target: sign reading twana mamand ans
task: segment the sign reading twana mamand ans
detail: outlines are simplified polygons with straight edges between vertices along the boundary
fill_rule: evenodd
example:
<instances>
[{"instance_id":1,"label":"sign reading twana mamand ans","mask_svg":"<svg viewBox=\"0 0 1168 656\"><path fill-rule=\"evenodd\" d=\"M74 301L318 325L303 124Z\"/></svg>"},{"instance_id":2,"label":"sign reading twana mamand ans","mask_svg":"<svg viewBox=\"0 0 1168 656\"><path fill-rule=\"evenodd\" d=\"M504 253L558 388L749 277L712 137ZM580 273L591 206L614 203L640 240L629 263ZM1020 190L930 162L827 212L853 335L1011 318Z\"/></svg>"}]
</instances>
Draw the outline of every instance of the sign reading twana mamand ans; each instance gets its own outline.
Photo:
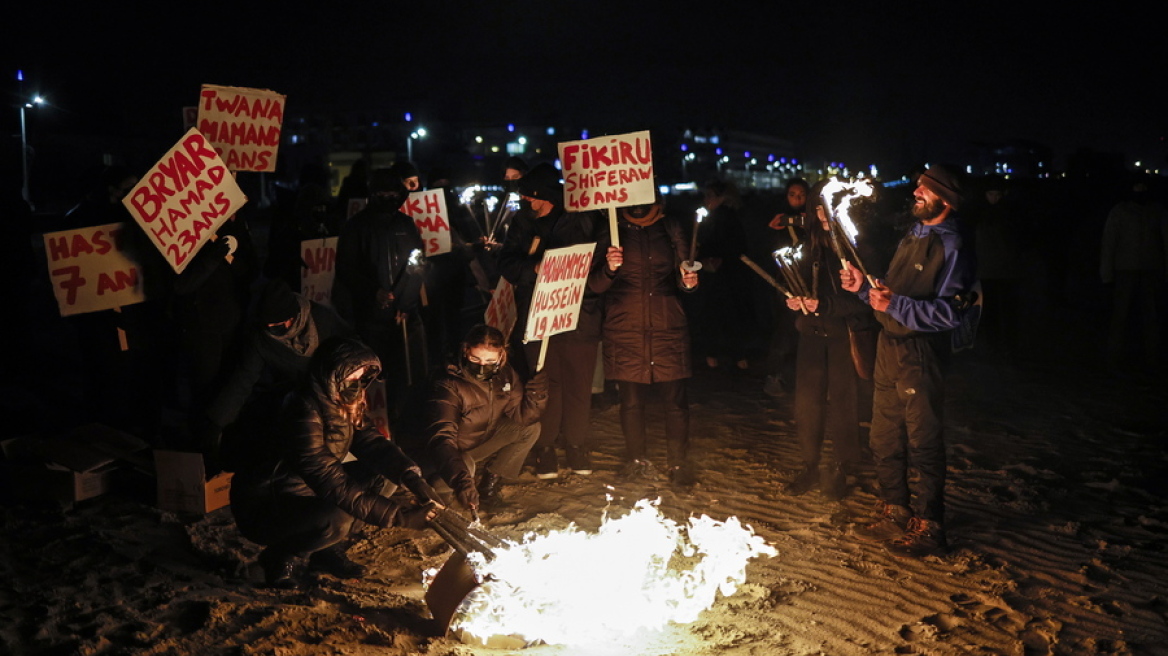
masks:
<instances>
[{"instance_id":1,"label":"sign reading twana mamand ans","mask_svg":"<svg viewBox=\"0 0 1168 656\"><path fill-rule=\"evenodd\" d=\"M271 172L276 170L276 162L284 114L285 96L268 90L208 85L202 85L198 110L197 127L223 159L228 169L235 171Z\"/></svg>"}]
</instances>

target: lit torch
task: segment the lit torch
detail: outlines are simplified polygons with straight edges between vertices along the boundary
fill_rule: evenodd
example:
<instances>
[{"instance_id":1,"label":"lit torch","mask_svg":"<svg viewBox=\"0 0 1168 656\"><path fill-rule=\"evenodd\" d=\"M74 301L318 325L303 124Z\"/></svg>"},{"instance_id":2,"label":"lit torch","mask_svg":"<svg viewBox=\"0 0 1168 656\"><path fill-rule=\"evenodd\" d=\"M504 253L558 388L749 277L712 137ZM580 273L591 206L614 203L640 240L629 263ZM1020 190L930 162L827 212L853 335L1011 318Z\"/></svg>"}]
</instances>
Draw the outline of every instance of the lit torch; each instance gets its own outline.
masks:
<instances>
[{"instance_id":1,"label":"lit torch","mask_svg":"<svg viewBox=\"0 0 1168 656\"><path fill-rule=\"evenodd\" d=\"M486 233L485 228L485 222L486 218L484 216L484 225L480 226L474 206L474 202L480 189L479 185L474 185L463 190L460 196L460 202L466 209L470 215L472 220L476 227L484 237Z\"/></svg>"},{"instance_id":2,"label":"lit torch","mask_svg":"<svg viewBox=\"0 0 1168 656\"><path fill-rule=\"evenodd\" d=\"M849 268L848 254L873 288L878 286L875 280L866 270L855 248L858 231L851 216L852 202L858 198L871 196L874 192L874 188L870 180L864 179L853 181L845 181L834 177L824 188L822 193L823 205L828 221L833 249L845 270ZM833 197L841 195L840 199L833 205Z\"/></svg>"},{"instance_id":3,"label":"lit torch","mask_svg":"<svg viewBox=\"0 0 1168 656\"><path fill-rule=\"evenodd\" d=\"M700 226L703 220L708 214L708 210L704 207L699 207L696 213L688 260L683 262L683 266L687 271L696 272L702 268L702 264L696 261L696 252L698 241L698 234Z\"/></svg>"},{"instance_id":4,"label":"lit torch","mask_svg":"<svg viewBox=\"0 0 1168 656\"><path fill-rule=\"evenodd\" d=\"M793 247L789 246L773 251L772 256L787 283L788 287L799 300L800 306L804 314L808 314L808 310L802 298L815 298L809 290L799 271L798 264L802 258L801 245Z\"/></svg>"}]
</instances>

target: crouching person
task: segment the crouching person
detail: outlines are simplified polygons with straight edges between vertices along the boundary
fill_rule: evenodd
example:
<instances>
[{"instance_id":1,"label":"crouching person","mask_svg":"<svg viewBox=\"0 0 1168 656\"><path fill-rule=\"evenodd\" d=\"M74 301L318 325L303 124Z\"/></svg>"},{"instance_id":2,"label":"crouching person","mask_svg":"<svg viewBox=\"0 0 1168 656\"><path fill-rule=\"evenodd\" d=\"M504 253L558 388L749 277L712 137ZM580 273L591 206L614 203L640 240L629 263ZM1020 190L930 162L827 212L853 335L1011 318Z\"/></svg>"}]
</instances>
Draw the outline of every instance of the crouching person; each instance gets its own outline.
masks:
<instances>
[{"instance_id":1,"label":"crouching person","mask_svg":"<svg viewBox=\"0 0 1168 656\"><path fill-rule=\"evenodd\" d=\"M259 557L267 585L284 588L296 588L295 567L301 557L308 556L308 568L346 578L360 578L365 569L345 557L346 541L357 520L379 527L398 526L423 529L438 507L417 466L394 443L381 435L365 419L365 389L382 371L375 353L356 339L334 338L319 346L309 362L307 375L285 400L268 454L238 468L232 484L230 504L239 530L247 538L266 547ZM403 485L413 493L412 498L390 497L396 485ZM350 453L358 460L343 462Z\"/></svg>"},{"instance_id":2,"label":"crouching person","mask_svg":"<svg viewBox=\"0 0 1168 656\"><path fill-rule=\"evenodd\" d=\"M423 456L450 487L459 503L472 512L497 507L501 501L499 490L501 482L517 478L524 461L540 434L540 416L547 404L547 373L538 373L525 384L507 362L506 340L501 332L493 327L479 325L471 329L463 341L460 360L435 381L426 405ZM476 469L481 470L479 481L475 482Z\"/></svg>"}]
</instances>

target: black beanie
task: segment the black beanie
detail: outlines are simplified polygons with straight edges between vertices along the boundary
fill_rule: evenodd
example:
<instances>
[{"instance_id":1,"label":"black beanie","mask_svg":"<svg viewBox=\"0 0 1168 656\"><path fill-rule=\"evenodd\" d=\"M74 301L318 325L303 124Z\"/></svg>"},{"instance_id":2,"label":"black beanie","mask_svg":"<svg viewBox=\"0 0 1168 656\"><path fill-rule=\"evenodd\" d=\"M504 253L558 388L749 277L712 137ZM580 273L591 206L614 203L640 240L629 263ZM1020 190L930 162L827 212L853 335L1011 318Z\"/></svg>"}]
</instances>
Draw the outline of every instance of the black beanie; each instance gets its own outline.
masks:
<instances>
[{"instance_id":1,"label":"black beanie","mask_svg":"<svg viewBox=\"0 0 1168 656\"><path fill-rule=\"evenodd\" d=\"M516 156L509 156L504 163L504 170L509 169L518 170L521 174L525 174L529 171L529 167L524 160Z\"/></svg>"},{"instance_id":2,"label":"black beanie","mask_svg":"<svg viewBox=\"0 0 1168 656\"><path fill-rule=\"evenodd\" d=\"M941 198L955 210L959 210L963 199L962 187L958 173L950 167L945 165L933 165L921 174L917 184L925 187Z\"/></svg>"},{"instance_id":3,"label":"black beanie","mask_svg":"<svg viewBox=\"0 0 1168 656\"><path fill-rule=\"evenodd\" d=\"M264 289L257 310L257 318L261 324L267 325L284 322L297 316L301 310L299 302L287 283L280 279L270 280Z\"/></svg>"},{"instance_id":4,"label":"black beanie","mask_svg":"<svg viewBox=\"0 0 1168 656\"><path fill-rule=\"evenodd\" d=\"M563 188L560 182L560 172L549 163L540 163L534 167L518 181L518 193L523 196L551 202L558 206L563 206Z\"/></svg>"},{"instance_id":5,"label":"black beanie","mask_svg":"<svg viewBox=\"0 0 1168 656\"><path fill-rule=\"evenodd\" d=\"M420 174L416 166L410 162L406 161L400 161L394 163L389 169L402 180L412 177L420 177Z\"/></svg>"}]
</instances>

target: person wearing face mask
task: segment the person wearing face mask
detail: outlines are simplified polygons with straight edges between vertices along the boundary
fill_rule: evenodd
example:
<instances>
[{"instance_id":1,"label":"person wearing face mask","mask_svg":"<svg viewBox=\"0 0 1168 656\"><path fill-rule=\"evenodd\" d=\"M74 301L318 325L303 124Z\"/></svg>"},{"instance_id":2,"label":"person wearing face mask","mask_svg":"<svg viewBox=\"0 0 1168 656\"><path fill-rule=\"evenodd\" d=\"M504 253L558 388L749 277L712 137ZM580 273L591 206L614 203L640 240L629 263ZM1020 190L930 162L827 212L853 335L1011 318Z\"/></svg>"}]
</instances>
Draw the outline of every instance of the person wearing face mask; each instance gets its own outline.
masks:
<instances>
[{"instance_id":1,"label":"person wearing face mask","mask_svg":"<svg viewBox=\"0 0 1168 656\"><path fill-rule=\"evenodd\" d=\"M420 469L397 445L376 430L366 416L366 389L381 372L380 363L373 351L356 339L333 338L320 345L309 362L307 374L286 398L266 457L236 473L230 491L231 508L241 535L265 547L259 558L267 585L289 589L298 586L295 575L297 562L307 555L309 570L326 572L341 578L361 578L365 569L347 558L345 541L357 520L379 527L402 526L421 530L439 507L436 494L423 479ZM388 496L403 485L412 495ZM357 460L344 462L351 453Z\"/></svg>"},{"instance_id":2,"label":"person wearing face mask","mask_svg":"<svg viewBox=\"0 0 1168 656\"><path fill-rule=\"evenodd\" d=\"M424 469L432 471L449 485L459 503L472 512L497 506L501 499L499 487L503 482L517 478L528 453L540 435L539 418L547 403L547 373L539 373L525 383L508 363L505 337L497 328L479 324L470 330L463 341L460 362L451 365L434 383L424 410L423 452L418 458ZM481 469L479 481L475 483L476 469Z\"/></svg>"},{"instance_id":3,"label":"person wearing face mask","mask_svg":"<svg viewBox=\"0 0 1168 656\"><path fill-rule=\"evenodd\" d=\"M321 343L335 336L356 337L355 331L331 309L293 292L283 280L271 280L264 288L256 308L250 331L240 355L231 368L231 374L206 409L201 424L196 427L202 451L213 456L216 463L229 470L242 465L243 460L251 456L251 436L276 415L281 400L292 388L295 380L306 371L311 357Z\"/></svg>"},{"instance_id":4,"label":"person wearing face mask","mask_svg":"<svg viewBox=\"0 0 1168 656\"><path fill-rule=\"evenodd\" d=\"M683 491L696 485L696 476L689 455L689 411L686 381L692 374L689 328L679 292L690 292L698 286L698 273L683 265L690 251L684 227L666 213L659 197L655 203L620 208L618 224L620 247L606 246L606 266L595 269L588 286L601 295L604 303L603 352L606 378L618 381L620 396L620 421L626 444L625 479L653 480L657 473L649 458L646 437L646 405L652 389L656 391L664 403L666 447L669 481Z\"/></svg>"}]
</instances>

